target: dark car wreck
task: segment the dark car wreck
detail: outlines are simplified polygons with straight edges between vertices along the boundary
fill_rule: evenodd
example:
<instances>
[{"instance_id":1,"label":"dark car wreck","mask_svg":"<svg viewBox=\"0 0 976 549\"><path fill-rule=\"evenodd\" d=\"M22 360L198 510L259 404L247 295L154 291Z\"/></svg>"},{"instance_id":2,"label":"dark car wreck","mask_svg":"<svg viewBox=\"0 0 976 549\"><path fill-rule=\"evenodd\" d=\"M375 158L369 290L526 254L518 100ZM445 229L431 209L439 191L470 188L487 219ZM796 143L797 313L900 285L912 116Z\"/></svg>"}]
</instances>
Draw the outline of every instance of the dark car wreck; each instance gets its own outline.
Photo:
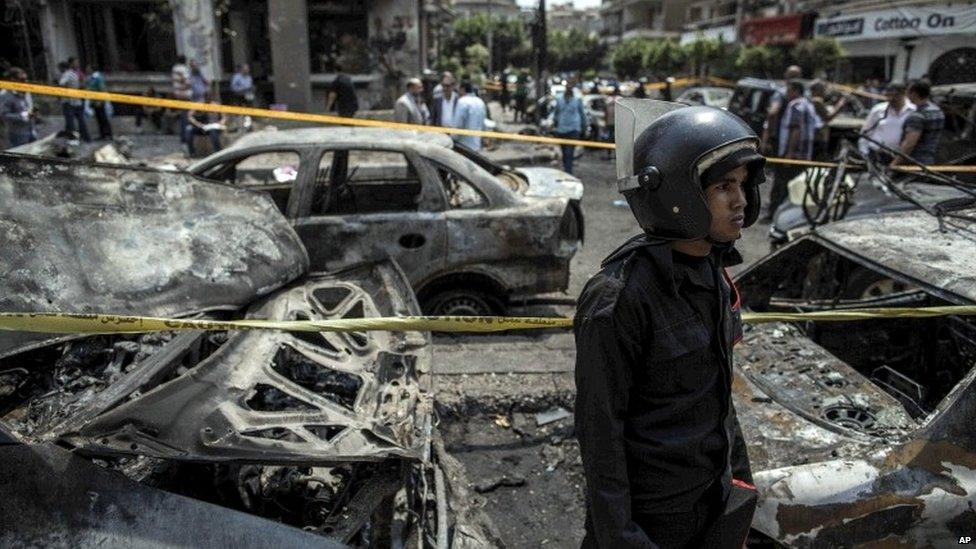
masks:
<instances>
[{"instance_id":1,"label":"dark car wreck","mask_svg":"<svg viewBox=\"0 0 976 549\"><path fill-rule=\"evenodd\" d=\"M0 546L130 546L142 544L174 546L346 546L412 538L445 547L449 538L483 543L486 533L456 517L448 529L448 500L462 496L465 489L444 487L445 457L435 457L429 379L431 352L429 334L417 332L314 333L257 331L253 332L168 332L139 335L53 335L0 332L0 512ZM2 241L0 310L95 312L195 318L320 319L419 314L419 308L403 273L391 262L376 262L330 273L306 274L309 258L296 233L264 194L198 180L187 174L0 155L0 237Z\"/></svg>"},{"instance_id":2,"label":"dark car wreck","mask_svg":"<svg viewBox=\"0 0 976 549\"><path fill-rule=\"evenodd\" d=\"M549 168L522 168L513 170L488 165L483 157L455 145L447 135L370 128L307 128L287 131L261 132L243 137L233 145L190 166L187 171L202 177L267 192L291 221L309 252L312 269L333 269L391 257L401 266L426 313L446 315L484 315L504 312L507 302L568 288L569 265L583 237L582 184L574 176Z\"/></svg>"},{"instance_id":3,"label":"dark car wreck","mask_svg":"<svg viewBox=\"0 0 976 549\"><path fill-rule=\"evenodd\" d=\"M947 546L976 531L976 367L976 323L969 317L948 316L808 324L769 324L750 326L738 348L734 399L747 443L760 499L753 525L757 537L794 547ZM737 277L744 307L753 311L841 310L856 307L906 307L973 304L976 300L976 248L973 244L976 210L950 212L941 221L920 210L832 223L802 237L750 267ZM878 295L850 290L850 286L887 280L897 283Z\"/></svg>"}]
</instances>

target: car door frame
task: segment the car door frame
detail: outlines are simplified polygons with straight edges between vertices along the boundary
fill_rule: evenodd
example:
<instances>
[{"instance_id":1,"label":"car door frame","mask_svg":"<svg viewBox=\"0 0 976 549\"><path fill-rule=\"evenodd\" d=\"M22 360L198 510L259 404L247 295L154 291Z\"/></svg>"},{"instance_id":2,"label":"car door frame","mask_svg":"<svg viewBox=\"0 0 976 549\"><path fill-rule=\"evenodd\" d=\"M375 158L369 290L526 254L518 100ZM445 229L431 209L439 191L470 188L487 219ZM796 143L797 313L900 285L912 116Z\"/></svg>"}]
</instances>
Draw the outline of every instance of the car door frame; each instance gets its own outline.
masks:
<instances>
[{"instance_id":1,"label":"car door frame","mask_svg":"<svg viewBox=\"0 0 976 549\"><path fill-rule=\"evenodd\" d=\"M233 186L233 187L261 193L266 192L257 187L240 185L236 182L229 182L209 178L203 173L220 165L231 163L237 164L247 157L274 152L289 152L298 154L298 173L292 187L284 215L292 222L299 217L299 208L301 204L307 202L303 195L311 185L306 181L310 172L308 158L313 157L318 158L314 147L292 144L274 144L229 151L226 154L214 157L212 162L206 163L197 167L193 173L199 177Z\"/></svg>"},{"instance_id":2,"label":"car door frame","mask_svg":"<svg viewBox=\"0 0 976 549\"><path fill-rule=\"evenodd\" d=\"M294 220L295 229L306 243L314 270L328 269L349 266L378 259L393 258L413 285L440 272L446 264L448 253L447 223L445 214L447 207L445 198L434 184L440 185L422 157L409 147L390 144L333 143L317 147L308 160L307 174L317 174L319 165L324 155L342 151L387 152L402 154L414 169L421 184L421 197L416 211L339 214L312 214L310 201L315 194L316 177L308 175L303 179L301 192L292 194L303 201L294 208L300 214ZM401 240L405 235L396 236L396 242L388 242L386 231L379 229L370 230L368 225L397 224L397 218L403 218L399 224L407 228L412 215L414 223L424 222L433 227L433 236L424 239L428 260L404 261L404 255L414 248L403 247ZM333 235L346 235L342 259L329 260L312 240L310 234L316 226L334 227ZM355 242L354 228L366 225L361 232L363 242ZM386 247L386 255L381 258L375 249L377 245ZM347 171L351 167L347 161Z\"/></svg>"}]
</instances>

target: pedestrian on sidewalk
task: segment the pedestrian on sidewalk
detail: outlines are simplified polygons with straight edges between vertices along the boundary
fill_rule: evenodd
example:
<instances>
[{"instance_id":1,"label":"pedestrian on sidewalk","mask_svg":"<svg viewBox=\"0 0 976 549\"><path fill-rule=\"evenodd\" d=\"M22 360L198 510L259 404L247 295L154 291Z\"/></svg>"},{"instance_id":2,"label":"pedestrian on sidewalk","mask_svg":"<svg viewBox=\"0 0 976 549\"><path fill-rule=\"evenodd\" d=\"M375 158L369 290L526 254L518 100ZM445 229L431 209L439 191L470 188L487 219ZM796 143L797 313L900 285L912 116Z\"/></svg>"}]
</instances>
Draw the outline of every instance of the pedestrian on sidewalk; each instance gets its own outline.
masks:
<instances>
[{"instance_id":1,"label":"pedestrian on sidewalk","mask_svg":"<svg viewBox=\"0 0 976 549\"><path fill-rule=\"evenodd\" d=\"M250 72L250 66L246 63L240 63L233 75L230 83L233 100L232 101L234 105L246 107L254 107L255 95L255 89L253 79ZM250 131L252 123L250 115L246 115L241 118L241 128L245 131Z\"/></svg>"},{"instance_id":2,"label":"pedestrian on sidewalk","mask_svg":"<svg viewBox=\"0 0 976 549\"><path fill-rule=\"evenodd\" d=\"M98 140L112 139L113 135L110 119L111 104L105 101L88 100L89 106L95 117L98 129ZM86 88L91 91L102 92L108 91L106 81L102 72L90 63L87 68L88 75L85 82Z\"/></svg>"},{"instance_id":3,"label":"pedestrian on sidewalk","mask_svg":"<svg viewBox=\"0 0 976 549\"><path fill-rule=\"evenodd\" d=\"M183 55L178 55L174 64L171 69L171 77L172 95L174 99L178 100L187 101L191 100L192 92L190 81L190 72L189 68L186 64L186 57ZM185 140L185 136L187 135L188 115L185 109L178 110L179 133L181 140Z\"/></svg>"},{"instance_id":4,"label":"pedestrian on sidewalk","mask_svg":"<svg viewBox=\"0 0 976 549\"><path fill-rule=\"evenodd\" d=\"M342 66L336 62L335 68L338 73L332 83L326 99L326 113L335 110L340 117L354 117L358 109L358 101L354 85L350 77L342 71Z\"/></svg>"},{"instance_id":5,"label":"pedestrian on sidewalk","mask_svg":"<svg viewBox=\"0 0 976 549\"><path fill-rule=\"evenodd\" d=\"M829 124L840 112L846 102L846 97L842 96L832 104L828 103L826 95L827 89L826 84L818 80L811 84L810 91L810 100L820 121L819 127L816 131L813 149L813 158L819 160L830 160L829 144L830 140L830 129Z\"/></svg>"},{"instance_id":6,"label":"pedestrian on sidewalk","mask_svg":"<svg viewBox=\"0 0 976 549\"><path fill-rule=\"evenodd\" d=\"M514 95L515 107L514 118L514 122L527 122L527 106L529 94L528 85L529 76L527 70L522 69L517 77Z\"/></svg>"},{"instance_id":7,"label":"pedestrian on sidewalk","mask_svg":"<svg viewBox=\"0 0 976 549\"><path fill-rule=\"evenodd\" d=\"M82 140L86 142L91 141L84 115L83 99L65 97L61 100L62 112L65 122L65 127L64 131L72 135L79 135ZM71 57L69 61L60 63L58 67L60 74L58 82L60 86L73 89L81 89L81 82L76 58Z\"/></svg>"},{"instance_id":8,"label":"pedestrian on sidewalk","mask_svg":"<svg viewBox=\"0 0 976 549\"><path fill-rule=\"evenodd\" d=\"M422 82L417 78L410 78L406 84L406 92L397 99L394 106L394 121L401 123L424 125L428 124L430 120L430 115L427 105L422 101L423 86Z\"/></svg>"},{"instance_id":9,"label":"pedestrian on sidewalk","mask_svg":"<svg viewBox=\"0 0 976 549\"><path fill-rule=\"evenodd\" d=\"M916 110L915 105L907 100L905 86L899 83L889 83L884 91L887 101L881 102L870 109L860 133L871 139L860 138L858 144L858 148L862 155L887 166L895 159L893 155L874 142L875 141L893 150L899 150L904 132L904 125L909 115Z\"/></svg>"},{"instance_id":10,"label":"pedestrian on sidewalk","mask_svg":"<svg viewBox=\"0 0 976 549\"><path fill-rule=\"evenodd\" d=\"M476 89L471 82L463 81L460 86L461 95L458 101L455 116L455 127L465 129L481 131L485 131L485 121L487 114L487 107L485 103L476 93ZM474 151L480 151L482 147L482 136L455 135L454 140L460 144Z\"/></svg>"},{"instance_id":11,"label":"pedestrian on sidewalk","mask_svg":"<svg viewBox=\"0 0 976 549\"><path fill-rule=\"evenodd\" d=\"M796 79L787 83L786 98L787 102L779 119L778 144L777 152L779 157L796 160L811 160L816 132L819 125L819 119L812 104L804 95L804 84ZM770 194L770 205L763 220L770 223L777 209L788 195L788 182L804 171L806 166L781 164L774 168L774 179Z\"/></svg>"},{"instance_id":12,"label":"pedestrian on sidewalk","mask_svg":"<svg viewBox=\"0 0 976 549\"><path fill-rule=\"evenodd\" d=\"M454 127L455 115L457 109L457 105L460 95L454 90L455 84L454 77L449 74L441 81L441 91L440 98L433 99L433 108L431 114L431 124L436 126L447 127Z\"/></svg>"},{"instance_id":13,"label":"pedestrian on sidewalk","mask_svg":"<svg viewBox=\"0 0 976 549\"><path fill-rule=\"evenodd\" d=\"M36 140L35 122L39 116L33 105L31 93L8 90L3 90L0 94L0 112L7 126L8 146L15 147L30 143ZM18 67L10 67L4 75L7 80L27 83L27 73Z\"/></svg>"},{"instance_id":14,"label":"pedestrian on sidewalk","mask_svg":"<svg viewBox=\"0 0 976 549\"><path fill-rule=\"evenodd\" d=\"M554 132L557 137L568 139L579 139L587 125L587 116L581 99L576 96L574 83L567 83L564 94L558 98L555 106L554 117L555 128ZM563 168L566 173L573 174L575 145L560 145Z\"/></svg>"},{"instance_id":15,"label":"pedestrian on sidewalk","mask_svg":"<svg viewBox=\"0 0 976 549\"><path fill-rule=\"evenodd\" d=\"M222 144L221 140L223 132L226 130L226 119L223 113L215 113L204 111L190 110L188 113L188 120L187 133L185 139L190 157L195 157L197 152L194 140L195 136L204 135L208 137L210 141L212 152L216 152L222 149ZM213 105L219 105L218 101L208 97L206 103Z\"/></svg>"},{"instance_id":16,"label":"pedestrian on sidewalk","mask_svg":"<svg viewBox=\"0 0 976 549\"><path fill-rule=\"evenodd\" d=\"M506 69L501 76L501 80L500 101L502 113L504 115L510 107L511 99L511 93L508 86L509 86L508 81L509 71Z\"/></svg>"},{"instance_id":17,"label":"pedestrian on sidewalk","mask_svg":"<svg viewBox=\"0 0 976 549\"><path fill-rule=\"evenodd\" d=\"M941 135L945 125L945 117L943 111L936 105L930 101L931 85L928 80L922 79L911 82L908 87L908 99L916 105L916 110L908 115L904 127L904 134L901 144L901 153L924 165L930 165L935 163ZM901 165L906 163L901 157L897 157L893 160L892 165Z\"/></svg>"},{"instance_id":18,"label":"pedestrian on sidewalk","mask_svg":"<svg viewBox=\"0 0 976 549\"><path fill-rule=\"evenodd\" d=\"M190 60L189 70L190 72L189 80L190 90L190 100L197 102L205 102L212 92L211 88L211 84L204 75L197 61L195 60Z\"/></svg>"},{"instance_id":19,"label":"pedestrian on sidewalk","mask_svg":"<svg viewBox=\"0 0 976 549\"><path fill-rule=\"evenodd\" d=\"M575 426L586 483L586 518L582 548L711 548L718 539L727 547L744 547L757 497L732 397L733 347L743 336L739 298L725 268L743 261L733 245L758 216L764 159L758 152L759 138L741 119L726 111L704 106L681 107L636 126L633 136L617 134L616 149L619 156L617 185L644 233L630 239L603 261L601 270L588 281L581 294L573 324L576 344L576 381ZM629 99L634 110L650 108L652 101Z\"/></svg>"}]
</instances>

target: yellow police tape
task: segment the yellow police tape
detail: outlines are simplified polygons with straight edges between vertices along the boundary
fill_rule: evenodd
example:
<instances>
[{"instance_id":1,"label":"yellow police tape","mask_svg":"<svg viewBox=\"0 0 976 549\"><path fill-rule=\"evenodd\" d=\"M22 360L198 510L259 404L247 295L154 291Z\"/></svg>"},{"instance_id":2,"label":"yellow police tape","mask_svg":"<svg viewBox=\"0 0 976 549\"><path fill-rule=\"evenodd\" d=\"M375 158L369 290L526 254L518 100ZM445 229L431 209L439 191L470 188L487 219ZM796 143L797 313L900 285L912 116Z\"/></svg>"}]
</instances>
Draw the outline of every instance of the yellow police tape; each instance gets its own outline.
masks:
<instances>
[{"instance_id":1,"label":"yellow police tape","mask_svg":"<svg viewBox=\"0 0 976 549\"><path fill-rule=\"evenodd\" d=\"M533 135L528 135L401 123L397 122L347 117L216 104L124 94L108 92L99 92L54 86L0 80L0 88L35 94L114 102L181 110L191 110L229 114L234 115L351 126L411 130L419 132L469 136L557 145L570 145L593 148L614 149L613 143L598 142Z\"/></svg>"},{"instance_id":2,"label":"yellow police tape","mask_svg":"<svg viewBox=\"0 0 976 549\"><path fill-rule=\"evenodd\" d=\"M275 330L309 332L415 331L484 333L514 330L569 328L573 327L573 319L564 317L505 317L437 316L384 317L346 319L286 321L252 319L225 321L201 319L180 319L104 314L36 313L0 313L0 330L28 332L74 334L131 334L164 331L202 330L209 331L242 330ZM759 324L775 322L837 322L880 319L926 318L952 315L963 316L976 315L976 306L944 306L915 308L868 308L797 313L770 313L742 312L742 321L748 324Z\"/></svg>"},{"instance_id":3,"label":"yellow police tape","mask_svg":"<svg viewBox=\"0 0 976 549\"><path fill-rule=\"evenodd\" d=\"M192 110L221 113L234 115L351 126L410 130L420 132L481 137L491 139L508 140L553 145L569 145L590 148L615 149L614 143L601 142L533 135L529 135L410 124L379 120L343 117L328 115L225 105L106 92L100 92L46 85L0 80L0 88L28 93L157 107L181 110ZM814 167L836 167L837 163L771 157L767 157L768 163ZM940 165L925 167L931 172L969 173L976 172L976 166ZM699 81L689 78L675 80L673 85L680 86ZM895 168L900 171L921 171L919 166L903 166ZM649 86L665 87L663 83L655 83ZM858 166L847 165L851 169L862 169Z\"/></svg>"}]
</instances>

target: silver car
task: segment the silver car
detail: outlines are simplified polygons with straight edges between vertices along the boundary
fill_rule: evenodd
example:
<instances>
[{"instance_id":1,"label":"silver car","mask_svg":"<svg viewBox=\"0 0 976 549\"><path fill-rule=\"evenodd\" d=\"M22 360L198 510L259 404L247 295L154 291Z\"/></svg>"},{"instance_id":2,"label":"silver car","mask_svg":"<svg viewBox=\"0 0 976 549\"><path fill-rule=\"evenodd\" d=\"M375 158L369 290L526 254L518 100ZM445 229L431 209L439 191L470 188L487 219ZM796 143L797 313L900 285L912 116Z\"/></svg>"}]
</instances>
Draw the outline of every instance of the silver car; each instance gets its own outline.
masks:
<instances>
[{"instance_id":1,"label":"silver car","mask_svg":"<svg viewBox=\"0 0 976 549\"><path fill-rule=\"evenodd\" d=\"M502 313L511 300L568 288L569 265L583 238L582 185L577 178L552 168L523 168L515 170L493 164L482 156L457 146L447 135L371 128L311 128L252 134L187 168L192 174L266 192L290 220L309 252L312 270L329 270L391 257L401 266L427 314L477 315Z\"/></svg>"}]
</instances>

